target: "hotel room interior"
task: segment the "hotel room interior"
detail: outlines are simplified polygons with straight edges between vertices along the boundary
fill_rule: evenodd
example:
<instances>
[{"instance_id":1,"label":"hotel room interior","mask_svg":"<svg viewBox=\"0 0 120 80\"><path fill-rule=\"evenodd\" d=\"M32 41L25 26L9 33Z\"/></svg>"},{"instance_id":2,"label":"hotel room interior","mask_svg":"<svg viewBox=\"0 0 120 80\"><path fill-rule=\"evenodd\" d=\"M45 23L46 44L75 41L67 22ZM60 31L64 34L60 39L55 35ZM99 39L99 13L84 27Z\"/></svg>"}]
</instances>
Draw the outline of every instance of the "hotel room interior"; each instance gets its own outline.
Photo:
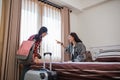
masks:
<instances>
[{"instance_id":1,"label":"hotel room interior","mask_svg":"<svg viewBox=\"0 0 120 80\"><path fill-rule=\"evenodd\" d=\"M19 47L24 40L26 40L32 35L37 33L41 26L44 26L48 28L48 34L42 41L41 50L40 54L43 55L44 52L51 52L52 54L52 69L57 72L58 76L58 80L120 80L120 0L0 0L0 80L20 80L21 71L23 67L19 62L17 58L16 59L16 54ZM56 43L56 40L63 42L66 45L68 45L68 41L67 38L70 32L76 32L85 45L86 47L86 54L85 52L86 58L87 58L85 62L71 62L70 60L70 56L69 54L65 54L64 50L61 46ZM33 64L32 69L39 68L41 68L42 64L41 62L40 64L34 65ZM48 63L47 66L49 66ZM49 64L49 59L48 62Z\"/></svg>"}]
</instances>

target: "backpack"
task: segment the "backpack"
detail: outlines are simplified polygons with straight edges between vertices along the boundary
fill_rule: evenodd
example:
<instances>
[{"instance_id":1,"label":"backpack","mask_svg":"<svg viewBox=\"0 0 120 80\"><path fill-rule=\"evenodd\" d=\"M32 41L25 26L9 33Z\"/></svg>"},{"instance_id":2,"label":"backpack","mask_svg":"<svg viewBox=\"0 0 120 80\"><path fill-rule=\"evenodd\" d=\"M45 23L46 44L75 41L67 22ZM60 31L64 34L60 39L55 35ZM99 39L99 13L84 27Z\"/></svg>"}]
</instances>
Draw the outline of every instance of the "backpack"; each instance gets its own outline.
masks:
<instances>
[{"instance_id":1,"label":"backpack","mask_svg":"<svg viewBox=\"0 0 120 80\"><path fill-rule=\"evenodd\" d=\"M32 60L32 56L34 48L34 41L28 41L30 40L27 41L23 41L18 50L16 56L17 59L21 61L27 61L27 62L31 60Z\"/></svg>"}]
</instances>

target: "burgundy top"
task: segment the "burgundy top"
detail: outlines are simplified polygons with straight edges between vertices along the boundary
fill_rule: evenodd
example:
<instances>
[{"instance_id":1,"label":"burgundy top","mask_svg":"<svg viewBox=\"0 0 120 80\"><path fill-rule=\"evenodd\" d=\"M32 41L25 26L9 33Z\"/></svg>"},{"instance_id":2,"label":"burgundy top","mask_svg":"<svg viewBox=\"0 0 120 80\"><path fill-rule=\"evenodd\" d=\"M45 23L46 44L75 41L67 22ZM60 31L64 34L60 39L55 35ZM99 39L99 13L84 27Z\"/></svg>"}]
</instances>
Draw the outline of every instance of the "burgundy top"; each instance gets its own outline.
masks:
<instances>
[{"instance_id":1,"label":"burgundy top","mask_svg":"<svg viewBox=\"0 0 120 80\"><path fill-rule=\"evenodd\" d=\"M35 41L35 46L33 52L33 60L36 56L37 57L40 59L41 57L39 53L38 54L38 49L42 40L41 38L39 41ZM27 40L33 41L35 36L36 35L34 35L30 36L31 37Z\"/></svg>"}]
</instances>

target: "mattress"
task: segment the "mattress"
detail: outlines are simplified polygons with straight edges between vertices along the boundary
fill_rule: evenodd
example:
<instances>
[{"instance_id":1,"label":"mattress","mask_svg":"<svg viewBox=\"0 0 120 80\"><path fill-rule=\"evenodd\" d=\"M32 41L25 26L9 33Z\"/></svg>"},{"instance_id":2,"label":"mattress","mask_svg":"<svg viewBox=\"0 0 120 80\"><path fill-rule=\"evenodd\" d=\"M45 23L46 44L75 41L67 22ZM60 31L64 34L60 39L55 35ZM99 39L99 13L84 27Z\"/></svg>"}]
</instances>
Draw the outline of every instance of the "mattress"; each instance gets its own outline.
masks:
<instances>
[{"instance_id":1,"label":"mattress","mask_svg":"<svg viewBox=\"0 0 120 80\"><path fill-rule=\"evenodd\" d=\"M120 63L118 62L77 62L79 63L73 62L56 62L58 63L54 62L56 63L52 63L52 66L53 70L57 71L58 75L58 80L120 80ZM34 65L37 66L40 68L41 65L42 67L42 63L40 64ZM47 62L47 68L50 68L48 67L49 65Z\"/></svg>"}]
</instances>

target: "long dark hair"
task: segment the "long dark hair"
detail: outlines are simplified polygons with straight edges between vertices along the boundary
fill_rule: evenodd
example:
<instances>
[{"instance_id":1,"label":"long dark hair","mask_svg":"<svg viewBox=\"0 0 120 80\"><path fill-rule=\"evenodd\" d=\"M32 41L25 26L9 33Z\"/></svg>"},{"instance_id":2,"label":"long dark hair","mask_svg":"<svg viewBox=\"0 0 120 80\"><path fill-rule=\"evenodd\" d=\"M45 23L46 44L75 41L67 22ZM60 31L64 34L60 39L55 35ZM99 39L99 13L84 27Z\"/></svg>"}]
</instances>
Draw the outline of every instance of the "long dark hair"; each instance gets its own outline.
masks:
<instances>
[{"instance_id":1,"label":"long dark hair","mask_svg":"<svg viewBox=\"0 0 120 80\"><path fill-rule=\"evenodd\" d=\"M79 38L77 34L75 32L71 32L70 35L71 36L74 38L75 42L81 42L82 44L82 42Z\"/></svg>"},{"instance_id":2,"label":"long dark hair","mask_svg":"<svg viewBox=\"0 0 120 80\"><path fill-rule=\"evenodd\" d=\"M38 34L37 33L34 38L37 42L38 41L42 39L42 33L46 33L45 32L47 33L48 29L46 27L42 26L39 31Z\"/></svg>"}]
</instances>

